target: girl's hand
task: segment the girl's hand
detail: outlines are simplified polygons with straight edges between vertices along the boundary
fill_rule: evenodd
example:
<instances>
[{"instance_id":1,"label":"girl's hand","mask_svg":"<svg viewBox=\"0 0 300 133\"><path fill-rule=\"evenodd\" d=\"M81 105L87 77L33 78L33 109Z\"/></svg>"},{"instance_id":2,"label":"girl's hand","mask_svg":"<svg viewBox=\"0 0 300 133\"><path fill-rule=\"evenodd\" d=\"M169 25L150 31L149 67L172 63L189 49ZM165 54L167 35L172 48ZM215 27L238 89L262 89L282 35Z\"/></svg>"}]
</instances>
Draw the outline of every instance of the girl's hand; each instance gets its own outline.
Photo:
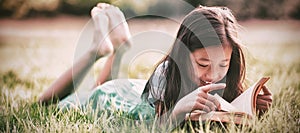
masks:
<instances>
[{"instance_id":1,"label":"girl's hand","mask_svg":"<svg viewBox=\"0 0 300 133\"><path fill-rule=\"evenodd\" d=\"M177 103L173 111L177 112L175 114L189 113L190 112L194 110L201 110L207 112L213 111L219 109L220 107L220 105L216 98L209 94L207 93L210 91L222 89L226 87L226 84L222 83L218 83L220 84L212 84L204 86L198 88L194 91L185 96L177 102Z\"/></svg>"},{"instance_id":2,"label":"girl's hand","mask_svg":"<svg viewBox=\"0 0 300 133\"><path fill-rule=\"evenodd\" d=\"M263 112L267 111L270 106L271 106L272 102L272 93L269 91L270 90L265 87L267 86L263 86L262 91L263 89L263 94L259 94L257 97L256 105L257 109L259 112Z\"/></svg>"}]
</instances>

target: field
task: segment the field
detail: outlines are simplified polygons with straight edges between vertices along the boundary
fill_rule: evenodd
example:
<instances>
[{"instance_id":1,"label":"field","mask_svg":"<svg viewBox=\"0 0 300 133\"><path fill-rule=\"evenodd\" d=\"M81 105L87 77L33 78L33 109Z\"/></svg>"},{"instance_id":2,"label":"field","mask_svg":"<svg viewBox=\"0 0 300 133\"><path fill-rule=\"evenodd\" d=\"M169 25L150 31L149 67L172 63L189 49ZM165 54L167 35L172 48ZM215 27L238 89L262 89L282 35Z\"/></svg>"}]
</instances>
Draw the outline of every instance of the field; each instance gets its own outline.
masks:
<instances>
[{"instance_id":1,"label":"field","mask_svg":"<svg viewBox=\"0 0 300 133\"><path fill-rule=\"evenodd\" d=\"M116 117L105 112L98 117L91 117L79 111L73 110L62 113L57 111L55 105L47 107L41 106L35 103L42 92L63 72L71 66L73 62L81 53L89 40L89 30L88 18L84 17L80 18L67 16L62 16L55 18L40 18L24 20L16 20L4 19L0 20L0 85L1 89L0 96L0 132L115 132L164 132L164 128L160 130L151 124L144 122L136 122L125 119L121 117ZM241 39L245 45L247 68L246 84L251 84L259 78L263 76L270 76L271 78L267 85L273 93L273 104L269 111L259 119L252 120L249 126L239 127L231 124L223 131L228 132L300 132L300 127L300 53L299 55L300 47L300 22L293 20L280 21L262 20L247 20L239 23L244 27L241 30ZM120 77L139 78L148 78L155 64L164 53L169 48L179 24L173 21L157 19L143 19L139 20L130 20L129 25L134 38L134 48L141 49L148 46L157 50L147 51L137 56L131 55L127 55L128 60L123 63ZM95 65L90 74L95 78L97 72L101 71L105 59L101 59ZM209 132L222 131L222 128L210 128L209 124L203 128L196 129L195 132L202 131ZM84 83L79 89L80 92L89 87L88 81L84 81ZM184 128L173 131L176 132L185 132ZM162 37L153 41L152 37Z\"/></svg>"}]
</instances>

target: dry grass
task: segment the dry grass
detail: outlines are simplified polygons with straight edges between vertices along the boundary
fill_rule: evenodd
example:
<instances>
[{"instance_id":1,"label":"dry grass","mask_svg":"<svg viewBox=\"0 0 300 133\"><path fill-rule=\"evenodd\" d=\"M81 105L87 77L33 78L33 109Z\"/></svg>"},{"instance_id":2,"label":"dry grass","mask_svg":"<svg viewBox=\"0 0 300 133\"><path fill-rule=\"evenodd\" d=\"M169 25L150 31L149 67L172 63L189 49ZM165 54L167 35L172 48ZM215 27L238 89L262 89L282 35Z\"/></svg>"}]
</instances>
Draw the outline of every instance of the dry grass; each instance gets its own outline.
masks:
<instances>
[{"instance_id":1,"label":"dry grass","mask_svg":"<svg viewBox=\"0 0 300 133\"><path fill-rule=\"evenodd\" d=\"M0 80L1 89L0 96L0 132L98 132L102 131L109 132L156 132L160 131L151 124L143 122L136 123L132 121L103 112L99 117L95 117L73 110L62 113L57 112L55 105L48 107L43 107L34 103L41 92L49 86L54 79L71 65L73 60L77 39L83 26L84 26L88 19L68 18L61 17L56 20L45 19L41 21L39 19L22 21L4 20L0 20L0 58L1 62L0 73L1 71ZM270 110L260 119L253 120L249 127L238 127L234 125L230 125L223 131L228 132L299 132L300 122L300 53L299 37L300 25L298 21L267 21L253 20L240 23L246 28L242 32L241 36L247 47L247 82L250 84L262 76L270 76L271 80L267 84L273 93L274 97L274 101ZM171 42L169 37L175 35L178 24L171 21L157 20L132 20L129 24L134 35L139 35L151 29L162 34L167 35L164 41L168 44L161 47L169 47ZM153 69L152 67L163 54L159 53L154 56L147 63L143 63L143 61L150 58L144 55L137 58L123 67L122 71L125 76L133 78L147 78ZM209 125L200 130L209 132L222 131L220 128L211 128ZM99 72L105 59L98 61L96 67L92 73ZM184 132L184 130L177 130L173 132ZM143 48L143 43L138 45ZM127 76L125 71L129 70ZM74 23L74 25L69 25L69 23ZM133 68L124 67L129 66Z\"/></svg>"}]
</instances>

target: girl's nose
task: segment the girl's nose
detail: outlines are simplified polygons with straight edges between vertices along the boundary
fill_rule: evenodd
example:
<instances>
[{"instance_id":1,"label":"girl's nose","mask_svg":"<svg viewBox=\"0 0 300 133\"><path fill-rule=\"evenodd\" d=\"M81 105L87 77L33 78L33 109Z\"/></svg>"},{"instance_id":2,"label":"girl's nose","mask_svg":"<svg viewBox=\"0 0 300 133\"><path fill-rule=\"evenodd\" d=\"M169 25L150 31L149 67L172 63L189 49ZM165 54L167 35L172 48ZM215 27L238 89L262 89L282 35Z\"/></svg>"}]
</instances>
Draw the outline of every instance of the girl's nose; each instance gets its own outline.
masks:
<instances>
[{"instance_id":1,"label":"girl's nose","mask_svg":"<svg viewBox=\"0 0 300 133\"><path fill-rule=\"evenodd\" d=\"M213 70L214 71L210 70L209 72L205 74L205 79L203 79L207 82L214 82L215 80L218 76L218 75L217 71Z\"/></svg>"}]
</instances>

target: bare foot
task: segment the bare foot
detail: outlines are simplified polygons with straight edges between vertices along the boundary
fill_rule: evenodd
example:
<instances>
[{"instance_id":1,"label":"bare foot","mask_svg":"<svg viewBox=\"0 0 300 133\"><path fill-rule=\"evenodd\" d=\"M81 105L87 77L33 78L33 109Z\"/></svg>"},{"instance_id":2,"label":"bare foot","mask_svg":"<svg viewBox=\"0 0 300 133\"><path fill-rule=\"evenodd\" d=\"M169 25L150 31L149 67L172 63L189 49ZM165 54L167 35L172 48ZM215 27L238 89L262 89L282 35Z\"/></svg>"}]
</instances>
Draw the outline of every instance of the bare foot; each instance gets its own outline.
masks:
<instances>
[{"instance_id":1,"label":"bare foot","mask_svg":"<svg viewBox=\"0 0 300 133\"><path fill-rule=\"evenodd\" d=\"M125 17L121 10L119 8L112 5L108 5L107 3L106 8L106 13L109 19L109 30L110 34L109 34L111 42L113 43L114 49L115 50L121 46L123 44L130 46L130 40L129 40L131 36L128 25L126 21ZM99 6L101 6L101 4L96 5Z\"/></svg>"},{"instance_id":2,"label":"bare foot","mask_svg":"<svg viewBox=\"0 0 300 133\"><path fill-rule=\"evenodd\" d=\"M111 41L108 35L109 29L108 31L109 25L109 19L105 13L107 6L106 4L102 4L102 6L98 4L98 6L93 8L91 11L91 15L94 23L94 27L95 27L93 40L92 51L95 52L97 58L99 58L113 53L113 46Z\"/></svg>"}]
</instances>

